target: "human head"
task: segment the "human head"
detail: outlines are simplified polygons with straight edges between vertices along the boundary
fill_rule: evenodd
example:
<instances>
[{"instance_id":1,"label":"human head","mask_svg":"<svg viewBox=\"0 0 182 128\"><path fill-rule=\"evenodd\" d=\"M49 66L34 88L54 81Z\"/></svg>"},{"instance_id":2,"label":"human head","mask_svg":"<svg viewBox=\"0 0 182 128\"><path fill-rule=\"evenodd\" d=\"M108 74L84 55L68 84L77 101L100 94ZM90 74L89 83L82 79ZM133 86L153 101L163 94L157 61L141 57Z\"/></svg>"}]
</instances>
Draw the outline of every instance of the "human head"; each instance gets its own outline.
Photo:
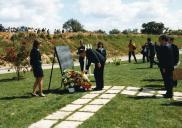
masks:
<instances>
[{"instance_id":1,"label":"human head","mask_svg":"<svg viewBox=\"0 0 182 128\"><path fill-rule=\"evenodd\" d=\"M151 42L151 38L147 38L147 42Z\"/></svg>"},{"instance_id":2,"label":"human head","mask_svg":"<svg viewBox=\"0 0 182 128\"><path fill-rule=\"evenodd\" d=\"M39 48L40 44L41 43L37 40L34 40L33 44L33 48Z\"/></svg>"},{"instance_id":3,"label":"human head","mask_svg":"<svg viewBox=\"0 0 182 128\"><path fill-rule=\"evenodd\" d=\"M130 39L129 41L130 45L132 43L132 39Z\"/></svg>"},{"instance_id":4,"label":"human head","mask_svg":"<svg viewBox=\"0 0 182 128\"><path fill-rule=\"evenodd\" d=\"M102 42L98 42L97 44L97 48L103 48L104 47Z\"/></svg>"},{"instance_id":5,"label":"human head","mask_svg":"<svg viewBox=\"0 0 182 128\"><path fill-rule=\"evenodd\" d=\"M166 43L167 43L169 39L167 35L160 35L159 39L160 45L166 45Z\"/></svg>"},{"instance_id":6,"label":"human head","mask_svg":"<svg viewBox=\"0 0 182 128\"><path fill-rule=\"evenodd\" d=\"M82 40L80 40L80 46L83 46L84 45Z\"/></svg>"},{"instance_id":7,"label":"human head","mask_svg":"<svg viewBox=\"0 0 182 128\"><path fill-rule=\"evenodd\" d=\"M174 37L170 37L169 39L169 43L172 44L174 43Z\"/></svg>"}]
</instances>

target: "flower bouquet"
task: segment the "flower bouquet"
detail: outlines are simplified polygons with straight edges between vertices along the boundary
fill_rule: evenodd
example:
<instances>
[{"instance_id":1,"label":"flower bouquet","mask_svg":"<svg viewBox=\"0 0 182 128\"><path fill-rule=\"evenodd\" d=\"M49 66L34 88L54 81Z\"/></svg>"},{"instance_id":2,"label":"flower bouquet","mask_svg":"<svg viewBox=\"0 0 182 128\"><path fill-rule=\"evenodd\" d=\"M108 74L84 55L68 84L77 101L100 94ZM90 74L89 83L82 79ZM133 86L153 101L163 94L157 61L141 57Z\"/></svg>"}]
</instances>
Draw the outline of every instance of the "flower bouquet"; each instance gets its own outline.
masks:
<instances>
[{"instance_id":1,"label":"flower bouquet","mask_svg":"<svg viewBox=\"0 0 182 128\"><path fill-rule=\"evenodd\" d=\"M63 83L65 87L65 88L69 90L71 88L78 88L76 89L80 88L78 89L88 90L90 89L92 85L90 81L86 75L80 72L68 69L69 70L64 70L62 80L63 78Z\"/></svg>"}]
</instances>

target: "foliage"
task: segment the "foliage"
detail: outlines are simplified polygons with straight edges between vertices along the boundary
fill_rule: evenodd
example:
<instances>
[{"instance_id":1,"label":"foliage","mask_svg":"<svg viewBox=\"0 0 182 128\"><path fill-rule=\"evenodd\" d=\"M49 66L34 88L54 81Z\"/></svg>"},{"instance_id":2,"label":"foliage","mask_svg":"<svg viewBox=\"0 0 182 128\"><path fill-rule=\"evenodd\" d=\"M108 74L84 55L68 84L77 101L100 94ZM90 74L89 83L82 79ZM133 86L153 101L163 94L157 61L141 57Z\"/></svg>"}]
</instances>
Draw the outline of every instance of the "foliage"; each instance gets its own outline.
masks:
<instances>
[{"instance_id":1,"label":"foliage","mask_svg":"<svg viewBox=\"0 0 182 128\"><path fill-rule=\"evenodd\" d=\"M120 32L120 30L116 29L111 29L113 30L109 31L109 34L119 34Z\"/></svg>"},{"instance_id":2,"label":"foliage","mask_svg":"<svg viewBox=\"0 0 182 128\"><path fill-rule=\"evenodd\" d=\"M71 19L67 21L63 24L63 29L64 29L68 32L74 32L85 31L83 27L83 25L81 25L81 23L75 19Z\"/></svg>"},{"instance_id":3,"label":"foliage","mask_svg":"<svg viewBox=\"0 0 182 128\"><path fill-rule=\"evenodd\" d=\"M103 30L99 29L100 30L93 31L96 33L105 34L107 33Z\"/></svg>"},{"instance_id":4,"label":"foliage","mask_svg":"<svg viewBox=\"0 0 182 128\"><path fill-rule=\"evenodd\" d=\"M162 34L165 29L165 27L163 23L158 23L154 21L146 23L141 24L143 25L142 26L141 32L144 34Z\"/></svg>"},{"instance_id":5,"label":"foliage","mask_svg":"<svg viewBox=\"0 0 182 128\"><path fill-rule=\"evenodd\" d=\"M12 64L12 68L14 68L16 72L18 80L20 79L20 72L23 71L23 72L28 71L29 63L28 59L29 53L28 48L27 50L27 46L25 42L24 42L22 43L21 43L19 47L10 47L5 49L4 54L5 55L2 55L0 59L7 62Z\"/></svg>"},{"instance_id":6,"label":"foliage","mask_svg":"<svg viewBox=\"0 0 182 128\"><path fill-rule=\"evenodd\" d=\"M4 32L5 29L3 25L1 23L0 25L0 32Z\"/></svg>"}]
</instances>

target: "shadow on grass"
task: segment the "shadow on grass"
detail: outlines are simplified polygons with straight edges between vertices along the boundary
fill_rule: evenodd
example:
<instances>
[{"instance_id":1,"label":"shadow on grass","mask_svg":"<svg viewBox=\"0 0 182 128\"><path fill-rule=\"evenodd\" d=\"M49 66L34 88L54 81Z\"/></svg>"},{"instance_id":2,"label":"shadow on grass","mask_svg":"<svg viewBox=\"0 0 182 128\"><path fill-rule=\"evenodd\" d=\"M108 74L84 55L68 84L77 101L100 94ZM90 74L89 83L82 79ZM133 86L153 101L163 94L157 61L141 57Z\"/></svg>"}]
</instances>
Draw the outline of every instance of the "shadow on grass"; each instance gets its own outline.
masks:
<instances>
[{"instance_id":1,"label":"shadow on grass","mask_svg":"<svg viewBox=\"0 0 182 128\"><path fill-rule=\"evenodd\" d=\"M150 97L146 96L147 97L143 96L128 96L128 98L136 100L151 99L158 99L154 96Z\"/></svg>"},{"instance_id":2,"label":"shadow on grass","mask_svg":"<svg viewBox=\"0 0 182 128\"><path fill-rule=\"evenodd\" d=\"M173 102L161 104L163 106L180 106L181 108L182 104L182 101L177 101Z\"/></svg>"},{"instance_id":3,"label":"shadow on grass","mask_svg":"<svg viewBox=\"0 0 182 128\"><path fill-rule=\"evenodd\" d=\"M144 87L151 88L157 90L164 90L164 86L162 85L153 84L149 85L145 85Z\"/></svg>"},{"instance_id":4,"label":"shadow on grass","mask_svg":"<svg viewBox=\"0 0 182 128\"><path fill-rule=\"evenodd\" d=\"M141 81L150 82L162 82L164 80L162 79L144 79Z\"/></svg>"},{"instance_id":5,"label":"shadow on grass","mask_svg":"<svg viewBox=\"0 0 182 128\"><path fill-rule=\"evenodd\" d=\"M69 93L69 91L65 89L59 88L57 89L44 90L44 93L47 94L57 94L61 95L68 94L73 94L83 92L87 92L84 90L78 89L80 90L76 89L74 93Z\"/></svg>"},{"instance_id":6,"label":"shadow on grass","mask_svg":"<svg viewBox=\"0 0 182 128\"><path fill-rule=\"evenodd\" d=\"M14 78L1 79L0 82L5 82L18 81L17 77L12 77ZM26 78L22 77L20 78L18 79L21 80L25 79Z\"/></svg>"},{"instance_id":7,"label":"shadow on grass","mask_svg":"<svg viewBox=\"0 0 182 128\"><path fill-rule=\"evenodd\" d=\"M4 97L0 98L0 100L9 100L22 99L27 99L34 98L30 95L27 95L23 96L18 96Z\"/></svg>"}]
</instances>

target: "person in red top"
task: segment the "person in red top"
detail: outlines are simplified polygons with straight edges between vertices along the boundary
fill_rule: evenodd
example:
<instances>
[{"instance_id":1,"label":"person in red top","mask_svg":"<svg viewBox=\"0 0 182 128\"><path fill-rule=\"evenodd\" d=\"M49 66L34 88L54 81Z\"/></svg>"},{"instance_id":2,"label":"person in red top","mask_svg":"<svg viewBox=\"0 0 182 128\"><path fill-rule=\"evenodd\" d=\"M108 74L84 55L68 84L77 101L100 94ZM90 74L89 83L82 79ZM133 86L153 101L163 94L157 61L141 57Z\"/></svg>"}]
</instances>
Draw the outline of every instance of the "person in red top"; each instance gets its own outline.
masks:
<instances>
[{"instance_id":1,"label":"person in red top","mask_svg":"<svg viewBox=\"0 0 182 128\"><path fill-rule=\"evenodd\" d=\"M129 51L129 55L128 53L129 61L130 64L131 60L131 55L133 55L135 61L137 64L137 60L135 54L136 46L133 44L131 38L128 45Z\"/></svg>"}]
</instances>

